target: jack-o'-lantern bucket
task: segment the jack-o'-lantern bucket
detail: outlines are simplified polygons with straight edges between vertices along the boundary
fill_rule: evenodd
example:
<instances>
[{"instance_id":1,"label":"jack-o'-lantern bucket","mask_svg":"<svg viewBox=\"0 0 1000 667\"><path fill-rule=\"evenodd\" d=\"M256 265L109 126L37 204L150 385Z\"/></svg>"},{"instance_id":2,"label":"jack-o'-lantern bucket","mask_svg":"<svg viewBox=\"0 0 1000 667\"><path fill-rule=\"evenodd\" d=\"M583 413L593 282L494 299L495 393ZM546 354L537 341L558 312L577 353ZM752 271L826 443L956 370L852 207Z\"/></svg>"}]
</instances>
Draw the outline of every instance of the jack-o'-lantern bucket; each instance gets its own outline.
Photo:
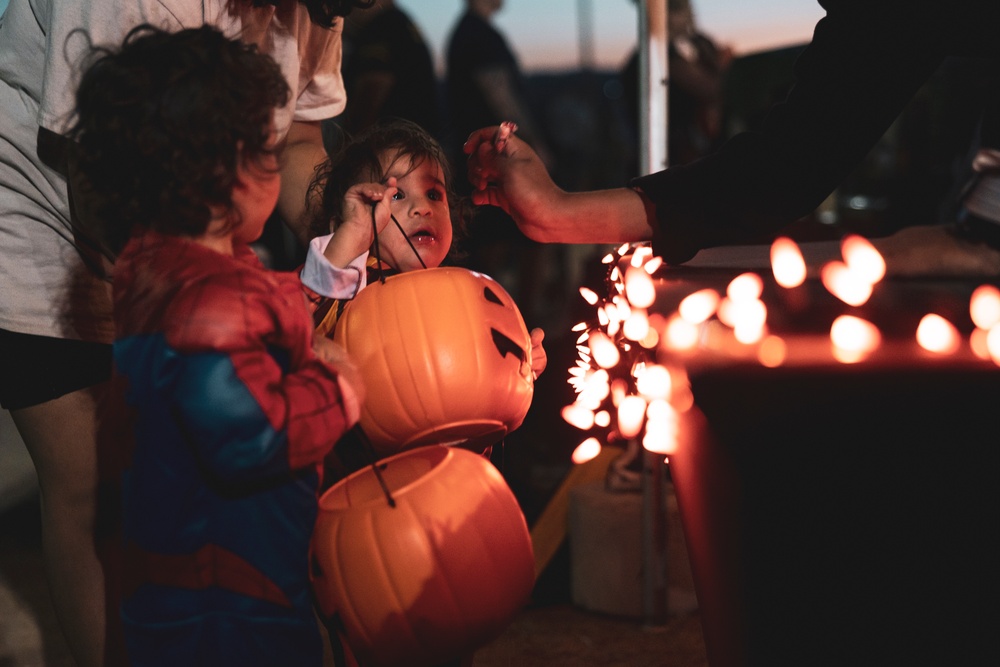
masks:
<instances>
[{"instance_id":1,"label":"jack-o'-lantern bucket","mask_svg":"<svg viewBox=\"0 0 1000 667\"><path fill-rule=\"evenodd\" d=\"M515 302L499 283L483 274L456 267L441 267L402 273L371 284L347 305L335 329L334 340L342 345L357 362L368 391L360 419L361 427L380 457L425 444L459 444L479 453L522 424L533 397L530 336Z\"/></svg>"},{"instance_id":2,"label":"jack-o'-lantern bucket","mask_svg":"<svg viewBox=\"0 0 1000 667\"><path fill-rule=\"evenodd\" d=\"M360 666L435 665L464 656L499 636L528 600L534 583L534 558L528 529L518 503L497 469L484 457L463 449L443 446L425 446L397 454L347 476L322 495L310 555L312 583L320 611L339 632Z\"/></svg>"}]
</instances>

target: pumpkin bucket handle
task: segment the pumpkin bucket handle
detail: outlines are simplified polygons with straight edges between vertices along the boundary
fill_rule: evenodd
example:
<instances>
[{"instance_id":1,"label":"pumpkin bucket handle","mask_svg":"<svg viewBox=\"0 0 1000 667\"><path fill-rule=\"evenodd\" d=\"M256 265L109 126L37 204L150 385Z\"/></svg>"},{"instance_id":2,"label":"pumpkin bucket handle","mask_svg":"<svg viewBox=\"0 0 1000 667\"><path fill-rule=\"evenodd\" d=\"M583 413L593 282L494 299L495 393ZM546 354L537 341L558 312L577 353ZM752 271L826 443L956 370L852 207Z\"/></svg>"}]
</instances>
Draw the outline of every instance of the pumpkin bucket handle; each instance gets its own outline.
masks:
<instances>
[{"instance_id":1,"label":"pumpkin bucket handle","mask_svg":"<svg viewBox=\"0 0 1000 667\"><path fill-rule=\"evenodd\" d=\"M377 457L375 450L366 434L364 432L360 424L356 424L352 429L358 438L362 443L371 460L370 466L386 498L388 505L394 509L396 506L396 502L386 484L379 469Z\"/></svg>"}]
</instances>

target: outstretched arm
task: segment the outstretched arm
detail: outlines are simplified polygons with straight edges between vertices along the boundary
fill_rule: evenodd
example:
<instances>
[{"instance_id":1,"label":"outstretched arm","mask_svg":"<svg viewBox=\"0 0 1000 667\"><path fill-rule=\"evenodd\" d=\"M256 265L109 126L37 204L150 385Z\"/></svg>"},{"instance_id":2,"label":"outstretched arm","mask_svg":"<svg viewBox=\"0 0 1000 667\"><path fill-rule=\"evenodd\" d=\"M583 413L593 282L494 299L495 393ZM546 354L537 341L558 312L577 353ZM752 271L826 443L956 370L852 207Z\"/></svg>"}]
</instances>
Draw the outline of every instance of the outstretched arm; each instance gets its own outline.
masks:
<instances>
[{"instance_id":1,"label":"outstretched arm","mask_svg":"<svg viewBox=\"0 0 1000 667\"><path fill-rule=\"evenodd\" d=\"M568 194L554 183L537 154L514 134L510 136L501 151L496 150L497 127L487 127L474 132L465 143L464 150L468 156L468 175L474 189L472 197L474 203L498 206L506 211L528 237L540 242L577 243L614 243L646 240L652 237L651 214L643 197L635 190L622 188Z\"/></svg>"}]
</instances>

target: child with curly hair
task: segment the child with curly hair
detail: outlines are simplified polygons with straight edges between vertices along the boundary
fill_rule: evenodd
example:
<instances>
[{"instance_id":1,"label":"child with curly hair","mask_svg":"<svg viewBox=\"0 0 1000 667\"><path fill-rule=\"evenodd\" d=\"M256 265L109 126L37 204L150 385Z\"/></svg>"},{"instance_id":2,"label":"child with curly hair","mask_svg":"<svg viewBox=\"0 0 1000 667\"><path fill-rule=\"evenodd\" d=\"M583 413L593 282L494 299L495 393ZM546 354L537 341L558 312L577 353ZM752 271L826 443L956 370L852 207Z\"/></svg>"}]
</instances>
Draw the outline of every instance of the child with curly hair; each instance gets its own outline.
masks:
<instances>
[{"instance_id":1,"label":"child with curly hair","mask_svg":"<svg viewBox=\"0 0 1000 667\"><path fill-rule=\"evenodd\" d=\"M316 514L322 460L335 441L358 420L362 389L356 374L330 341L316 337L299 276L265 270L248 245L258 238L279 194L280 180L274 144L273 113L286 102L290 91L276 63L269 57L206 26L171 34L143 25L130 32L119 49L96 48L77 92L77 118L71 135L78 143L78 162L105 242L118 253L114 277L115 324L113 406L124 414L105 421L102 442L122 454L124 561L121 613L127 654L131 665L231 664L236 665L322 665L322 644L311 601L306 556Z\"/></svg>"}]
</instances>

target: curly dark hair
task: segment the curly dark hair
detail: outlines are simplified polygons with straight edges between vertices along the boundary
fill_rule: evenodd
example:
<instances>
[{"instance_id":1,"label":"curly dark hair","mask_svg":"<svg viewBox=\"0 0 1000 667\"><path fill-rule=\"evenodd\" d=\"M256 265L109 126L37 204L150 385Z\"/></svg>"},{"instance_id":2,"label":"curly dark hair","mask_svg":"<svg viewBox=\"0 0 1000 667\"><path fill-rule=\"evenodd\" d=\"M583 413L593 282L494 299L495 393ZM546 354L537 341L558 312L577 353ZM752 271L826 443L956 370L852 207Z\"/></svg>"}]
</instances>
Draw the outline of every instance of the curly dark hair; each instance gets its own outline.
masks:
<instances>
[{"instance_id":1,"label":"curly dark hair","mask_svg":"<svg viewBox=\"0 0 1000 667\"><path fill-rule=\"evenodd\" d=\"M76 160L95 214L98 233L113 252L119 252L136 225L173 235L197 236L204 233L210 220L210 207L230 208L238 164L259 164L269 154L273 111L287 102L290 90L276 62L253 47L226 38L219 30L208 26L169 33L145 24L130 31L119 48L93 47L76 95L76 120L68 136L76 141Z\"/></svg>"},{"instance_id":2,"label":"curly dark hair","mask_svg":"<svg viewBox=\"0 0 1000 667\"><path fill-rule=\"evenodd\" d=\"M394 151L398 157L409 157L414 168L427 159L439 163L442 169L454 236L449 258L454 261L462 257L458 247L465 236L470 207L466 200L458 198L452 187L452 177L448 158L443 148L423 127L409 120L390 118L380 121L353 137L347 139L344 146L317 168L316 174L309 188L310 200L321 202L313 216L310 228L314 236L328 234L343 222L343 202L349 188L361 182L385 182L387 178L379 157L389 151Z\"/></svg>"}]
</instances>

